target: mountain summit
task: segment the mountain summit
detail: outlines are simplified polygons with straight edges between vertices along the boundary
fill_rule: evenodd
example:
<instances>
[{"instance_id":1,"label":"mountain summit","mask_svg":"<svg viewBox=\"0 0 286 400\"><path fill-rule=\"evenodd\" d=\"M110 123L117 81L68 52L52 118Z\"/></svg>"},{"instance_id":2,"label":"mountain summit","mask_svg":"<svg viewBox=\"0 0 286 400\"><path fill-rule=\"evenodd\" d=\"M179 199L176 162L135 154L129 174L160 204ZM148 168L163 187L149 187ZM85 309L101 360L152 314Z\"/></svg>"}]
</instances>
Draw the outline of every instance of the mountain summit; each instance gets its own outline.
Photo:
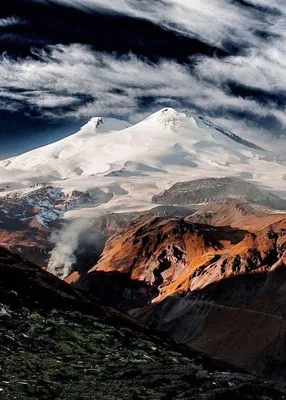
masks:
<instances>
[{"instance_id":1,"label":"mountain summit","mask_svg":"<svg viewBox=\"0 0 286 400\"><path fill-rule=\"evenodd\" d=\"M113 118L93 117L81 128L80 132L83 133L88 133L88 131L91 133L103 133L113 131L119 131L126 128L130 126L128 122L121 120Z\"/></svg>"},{"instance_id":2,"label":"mountain summit","mask_svg":"<svg viewBox=\"0 0 286 400\"><path fill-rule=\"evenodd\" d=\"M285 190L285 182L282 178L285 174L285 165L276 155L262 149L255 144L215 125L204 118L175 110L171 108L165 108L132 126L124 121L108 118L94 117L76 133L57 142L0 162L0 188L1 182L15 190L42 182L48 182L59 188L64 189L65 193L71 193L75 190L103 190L109 199L107 208L113 210L123 206L139 210L151 208L151 197L169 188L175 183L210 177L235 177L249 180L268 188L281 191Z\"/></svg>"}]
</instances>

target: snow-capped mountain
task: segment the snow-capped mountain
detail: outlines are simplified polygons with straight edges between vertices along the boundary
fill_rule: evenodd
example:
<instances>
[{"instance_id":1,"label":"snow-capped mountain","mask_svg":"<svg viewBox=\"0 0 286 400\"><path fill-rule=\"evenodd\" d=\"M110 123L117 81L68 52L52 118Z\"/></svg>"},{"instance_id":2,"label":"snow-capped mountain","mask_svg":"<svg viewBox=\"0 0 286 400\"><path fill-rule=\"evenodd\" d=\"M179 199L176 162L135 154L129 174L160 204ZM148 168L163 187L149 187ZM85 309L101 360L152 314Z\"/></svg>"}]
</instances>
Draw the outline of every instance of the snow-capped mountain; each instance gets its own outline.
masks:
<instances>
[{"instance_id":1,"label":"snow-capped mountain","mask_svg":"<svg viewBox=\"0 0 286 400\"><path fill-rule=\"evenodd\" d=\"M152 207L151 198L175 183L208 177L232 176L247 179L275 191L279 191L280 196L286 197L285 172L284 160L278 160L277 156L246 140L224 130L203 118L182 113L166 107L133 126L126 122L114 119L93 118L76 133L57 142L0 162L0 188L3 196L20 189L26 194L36 189L32 186L42 183L59 188L66 196L77 190L84 192L92 190L101 190L110 200L101 204L96 203L97 210L108 211L119 211L147 209ZM64 216L71 217L79 215L70 208ZM82 213L93 212L94 208L89 205Z\"/></svg>"}]
</instances>

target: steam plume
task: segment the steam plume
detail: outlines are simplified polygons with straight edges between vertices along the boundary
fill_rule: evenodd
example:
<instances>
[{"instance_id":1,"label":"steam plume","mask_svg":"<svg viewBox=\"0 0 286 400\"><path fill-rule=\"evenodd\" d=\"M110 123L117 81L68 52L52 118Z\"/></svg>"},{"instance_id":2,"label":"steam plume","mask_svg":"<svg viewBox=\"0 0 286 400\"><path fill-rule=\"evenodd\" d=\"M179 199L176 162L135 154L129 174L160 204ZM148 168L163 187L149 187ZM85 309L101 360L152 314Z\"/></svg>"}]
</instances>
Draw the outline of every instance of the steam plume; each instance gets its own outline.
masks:
<instances>
[{"instance_id":1,"label":"steam plume","mask_svg":"<svg viewBox=\"0 0 286 400\"><path fill-rule=\"evenodd\" d=\"M48 271L62 279L68 276L72 271L74 265L76 264L77 260L76 252L80 244L81 236L84 236L84 240L86 245L91 245L95 246L97 239L98 234L94 232L90 234L91 223L81 219L73 222L66 228L56 235L51 238L52 241L57 242L51 254L50 260L48 266Z\"/></svg>"}]
</instances>

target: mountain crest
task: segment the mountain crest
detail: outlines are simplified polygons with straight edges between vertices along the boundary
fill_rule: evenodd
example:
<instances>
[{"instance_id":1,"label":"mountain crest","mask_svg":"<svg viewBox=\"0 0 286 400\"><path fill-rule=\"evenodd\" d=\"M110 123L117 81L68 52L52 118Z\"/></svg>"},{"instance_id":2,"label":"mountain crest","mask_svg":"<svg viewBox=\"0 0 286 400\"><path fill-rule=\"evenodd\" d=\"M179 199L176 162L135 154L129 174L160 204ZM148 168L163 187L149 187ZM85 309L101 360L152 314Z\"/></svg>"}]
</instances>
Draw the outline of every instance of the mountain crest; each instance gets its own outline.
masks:
<instances>
[{"instance_id":1,"label":"mountain crest","mask_svg":"<svg viewBox=\"0 0 286 400\"><path fill-rule=\"evenodd\" d=\"M92 117L85 125L81 127L81 131L84 130L84 131L89 130L93 130L95 133L99 126L104 124L104 121L102 117Z\"/></svg>"},{"instance_id":2,"label":"mountain crest","mask_svg":"<svg viewBox=\"0 0 286 400\"><path fill-rule=\"evenodd\" d=\"M267 187L283 189L283 165L279 165L275 154L264 152L257 146L221 128L202 118L169 108L164 108L131 127L128 122L112 118L94 117L78 132L59 141L10 159L0 162L0 181L5 182L4 191L7 185L13 189L22 188L24 180L29 185L41 182L56 182L57 187L67 187L71 192L74 188L85 191L87 185L109 192L110 178L115 178L122 186L125 197L124 202L128 199L136 209L143 207L150 206L152 197L176 183L188 180L190 176L198 179L223 176L242 177L250 180L254 179L257 183ZM115 196L109 201L117 207L123 200ZM84 176L83 180L75 182L74 178ZM138 193L141 189L143 196L138 199ZM128 178L132 180L131 186Z\"/></svg>"}]
</instances>

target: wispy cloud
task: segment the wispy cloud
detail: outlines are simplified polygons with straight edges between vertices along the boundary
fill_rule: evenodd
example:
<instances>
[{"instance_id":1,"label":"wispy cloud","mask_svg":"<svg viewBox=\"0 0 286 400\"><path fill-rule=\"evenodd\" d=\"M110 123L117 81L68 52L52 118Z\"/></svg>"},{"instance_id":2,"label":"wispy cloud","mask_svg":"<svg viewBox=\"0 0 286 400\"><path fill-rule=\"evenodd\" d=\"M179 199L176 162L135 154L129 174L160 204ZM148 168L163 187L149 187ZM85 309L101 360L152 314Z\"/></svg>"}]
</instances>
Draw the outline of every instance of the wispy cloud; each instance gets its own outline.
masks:
<instances>
[{"instance_id":1,"label":"wispy cloud","mask_svg":"<svg viewBox=\"0 0 286 400\"><path fill-rule=\"evenodd\" d=\"M55 118L73 115L89 117L96 114L105 115L111 114L133 119L145 111L152 111L164 105L168 105L178 108L189 108L217 118L225 116L233 119L233 114L245 114L247 118L259 119L266 115L272 115L281 122L281 130L284 123L284 113L273 104L269 103L262 105L254 99L249 99L233 95L225 90L226 82L230 79L251 86L251 82L259 82L260 72L264 78L260 86L266 90L271 86L276 91L280 85L275 86L272 81L276 79L277 67L271 69L262 63L258 71L255 63L249 62L248 57L219 60L208 58L199 59L194 70L188 65L180 65L174 62L164 60L156 64L148 63L132 55L120 57L113 55L93 52L89 47L78 45L64 46L53 46L47 51L38 52L38 59L14 59L4 56L0 64L0 80L2 105L6 107L8 102L11 107L31 107ZM58 107L65 106L63 111ZM260 70L264 66L266 70Z\"/></svg>"},{"instance_id":2,"label":"wispy cloud","mask_svg":"<svg viewBox=\"0 0 286 400\"><path fill-rule=\"evenodd\" d=\"M183 65L173 61L162 59L157 63L152 63L130 54L126 56L96 52L90 47L77 44L67 46L59 45L36 51L35 57L23 59L14 59L5 54L0 61L0 107L14 109L37 110L42 114L52 117L106 115L112 115L133 119L164 106L192 109L211 117L242 135L246 132L264 136L268 131L276 136L285 135L286 63L285 26L286 6L284 0L274 0L270 3L265 0L248 0L243 3L226 0L158 0L153 2L129 0L51 0L46 2L63 3L89 10L102 9L148 20L156 24L183 34L195 37L205 42L226 49L236 46L240 51L230 51L231 56L222 58L199 56L192 58L189 63Z\"/></svg>"},{"instance_id":3,"label":"wispy cloud","mask_svg":"<svg viewBox=\"0 0 286 400\"><path fill-rule=\"evenodd\" d=\"M221 60L205 58L197 65L197 72L204 78L220 84L224 84L230 81L236 82L249 88L258 88L262 90L271 92L284 91L286 86L286 44L284 40L279 41L278 40L263 45L262 47L253 49L242 56L234 56Z\"/></svg>"},{"instance_id":4,"label":"wispy cloud","mask_svg":"<svg viewBox=\"0 0 286 400\"><path fill-rule=\"evenodd\" d=\"M12 16L10 17L0 19L0 28L2 27L6 27L10 26L17 25L25 23L23 20L17 17Z\"/></svg>"},{"instance_id":5,"label":"wispy cloud","mask_svg":"<svg viewBox=\"0 0 286 400\"><path fill-rule=\"evenodd\" d=\"M189 36L196 37L213 45L224 47L229 43L237 45L258 43L255 33L255 29L263 30L263 24L264 16L260 9L250 10L246 7L242 7L241 4L225 0L194 0L190 1L184 0L155 0L151 2L146 0L115 0L111 1L107 0L50 0L50 2L63 4L87 10L103 10L131 16L151 21L156 24Z\"/></svg>"}]
</instances>

